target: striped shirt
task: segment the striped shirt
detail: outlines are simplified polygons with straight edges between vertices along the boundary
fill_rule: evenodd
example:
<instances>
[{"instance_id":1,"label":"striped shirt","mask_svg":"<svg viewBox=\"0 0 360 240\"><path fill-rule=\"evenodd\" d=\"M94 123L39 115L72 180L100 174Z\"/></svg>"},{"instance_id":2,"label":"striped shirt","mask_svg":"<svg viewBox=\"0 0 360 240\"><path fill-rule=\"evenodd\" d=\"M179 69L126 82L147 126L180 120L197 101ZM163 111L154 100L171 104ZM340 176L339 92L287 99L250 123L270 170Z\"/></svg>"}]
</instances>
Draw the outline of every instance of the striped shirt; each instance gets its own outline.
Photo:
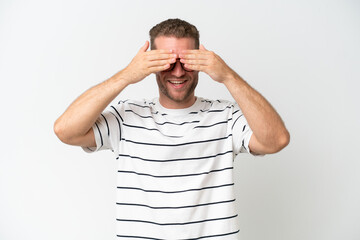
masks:
<instances>
[{"instance_id":1,"label":"striped shirt","mask_svg":"<svg viewBox=\"0 0 360 240\"><path fill-rule=\"evenodd\" d=\"M120 101L116 106L111 106L100 115L93 127L97 148L83 148L88 152L109 149L113 151L117 160L117 220L116 236L120 239L239 239L239 224L235 206L234 182L233 177L233 162L236 155L242 152L250 153L248 147L252 132L237 103L221 100L212 101L198 97L196 101L191 107L183 109L166 109L160 105L158 98L148 101Z\"/></svg>"}]
</instances>

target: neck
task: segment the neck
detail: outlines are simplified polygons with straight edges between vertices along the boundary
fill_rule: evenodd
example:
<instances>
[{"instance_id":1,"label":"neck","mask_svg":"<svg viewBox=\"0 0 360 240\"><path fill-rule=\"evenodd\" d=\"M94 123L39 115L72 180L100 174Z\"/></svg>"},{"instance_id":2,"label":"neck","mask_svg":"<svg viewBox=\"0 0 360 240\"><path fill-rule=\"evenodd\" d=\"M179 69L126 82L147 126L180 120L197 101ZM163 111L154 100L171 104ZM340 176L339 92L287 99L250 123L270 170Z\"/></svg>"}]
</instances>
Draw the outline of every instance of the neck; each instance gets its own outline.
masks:
<instances>
[{"instance_id":1,"label":"neck","mask_svg":"<svg viewBox=\"0 0 360 240\"><path fill-rule=\"evenodd\" d=\"M161 105L165 108L170 109L182 109L190 107L195 103L196 99L196 97L194 96L188 98L188 99L181 101L176 101L169 99L166 98L160 95L159 97L159 101Z\"/></svg>"}]
</instances>

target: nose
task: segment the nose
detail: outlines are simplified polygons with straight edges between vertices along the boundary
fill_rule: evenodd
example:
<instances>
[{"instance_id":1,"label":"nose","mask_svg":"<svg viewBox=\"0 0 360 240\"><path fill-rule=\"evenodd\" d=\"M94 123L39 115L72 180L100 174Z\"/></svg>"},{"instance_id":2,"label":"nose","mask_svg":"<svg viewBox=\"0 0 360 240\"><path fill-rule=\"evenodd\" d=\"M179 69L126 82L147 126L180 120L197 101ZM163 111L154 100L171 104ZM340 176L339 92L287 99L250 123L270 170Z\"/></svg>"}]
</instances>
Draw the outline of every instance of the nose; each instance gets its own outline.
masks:
<instances>
[{"instance_id":1,"label":"nose","mask_svg":"<svg viewBox=\"0 0 360 240\"><path fill-rule=\"evenodd\" d=\"M171 74L177 77L181 77L181 76L185 75L186 71L183 69L179 59L177 59L177 62L176 60L175 65L172 71L171 70Z\"/></svg>"}]
</instances>

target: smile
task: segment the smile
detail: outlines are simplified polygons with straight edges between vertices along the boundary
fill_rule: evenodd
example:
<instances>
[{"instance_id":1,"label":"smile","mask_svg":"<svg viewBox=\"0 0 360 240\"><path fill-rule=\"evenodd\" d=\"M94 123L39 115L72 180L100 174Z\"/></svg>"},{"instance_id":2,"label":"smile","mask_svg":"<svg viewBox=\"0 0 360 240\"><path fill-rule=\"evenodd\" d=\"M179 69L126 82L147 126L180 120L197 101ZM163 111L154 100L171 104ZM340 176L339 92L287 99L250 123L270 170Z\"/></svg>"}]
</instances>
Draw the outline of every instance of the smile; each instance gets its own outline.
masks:
<instances>
[{"instance_id":1,"label":"smile","mask_svg":"<svg viewBox=\"0 0 360 240\"><path fill-rule=\"evenodd\" d=\"M168 82L173 88L181 90L179 89L182 89L184 87L185 87L187 80L180 80L176 79L178 80L168 80Z\"/></svg>"},{"instance_id":2,"label":"smile","mask_svg":"<svg viewBox=\"0 0 360 240\"><path fill-rule=\"evenodd\" d=\"M181 84L185 82L187 80L178 81L180 80L169 80L170 83L175 84Z\"/></svg>"}]
</instances>

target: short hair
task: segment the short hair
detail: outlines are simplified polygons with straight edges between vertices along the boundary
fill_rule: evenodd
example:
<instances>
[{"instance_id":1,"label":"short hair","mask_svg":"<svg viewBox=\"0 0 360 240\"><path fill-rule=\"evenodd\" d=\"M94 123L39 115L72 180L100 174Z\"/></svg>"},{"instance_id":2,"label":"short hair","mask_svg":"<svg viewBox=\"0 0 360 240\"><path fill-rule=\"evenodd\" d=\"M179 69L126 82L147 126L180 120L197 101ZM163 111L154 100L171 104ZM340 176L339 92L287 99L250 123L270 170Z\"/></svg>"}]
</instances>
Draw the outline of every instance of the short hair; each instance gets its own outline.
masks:
<instances>
[{"instance_id":1,"label":"short hair","mask_svg":"<svg viewBox=\"0 0 360 240\"><path fill-rule=\"evenodd\" d=\"M169 19L162 22L158 24L151 28L149 32L150 38L150 43L151 49L156 49L154 42L157 37L162 36L181 38L191 38L195 40L195 49L199 49L199 32L195 26L183 20L177 18L175 19Z\"/></svg>"}]
</instances>

